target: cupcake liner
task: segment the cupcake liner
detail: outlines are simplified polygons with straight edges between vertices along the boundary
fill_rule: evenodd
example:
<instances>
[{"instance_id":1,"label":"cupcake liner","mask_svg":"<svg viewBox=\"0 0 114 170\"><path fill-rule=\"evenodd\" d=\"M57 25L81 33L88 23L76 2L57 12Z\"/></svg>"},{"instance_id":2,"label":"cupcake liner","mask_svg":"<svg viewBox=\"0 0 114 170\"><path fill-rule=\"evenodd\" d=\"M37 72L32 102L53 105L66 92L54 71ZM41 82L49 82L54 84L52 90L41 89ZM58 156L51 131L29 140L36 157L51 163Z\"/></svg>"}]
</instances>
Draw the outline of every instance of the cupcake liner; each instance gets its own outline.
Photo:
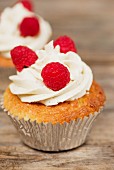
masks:
<instances>
[{"instance_id":1,"label":"cupcake liner","mask_svg":"<svg viewBox=\"0 0 114 170\"><path fill-rule=\"evenodd\" d=\"M64 122L66 123L60 124L58 123L54 125L51 123L37 123L36 121L32 122L29 120L27 121L23 119L19 120L18 117L15 117L12 115L5 109L4 108L2 102L2 107L7 114L10 118L12 121L12 122L18 131L20 135L22 140L24 143L32 148L39 150L46 151L61 151L68 150L79 147L81 145L85 143L87 135L90 130L93 123L93 122L99 114L102 108L97 112L95 112L94 114L90 114L87 118L86 116L82 119L79 118L79 119L71 121L70 123Z\"/></svg>"},{"instance_id":2,"label":"cupcake liner","mask_svg":"<svg viewBox=\"0 0 114 170\"><path fill-rule=\"evenodd\" d=\"M15 68L5 67L0 67L0 90L5 90L6 88L9 84L10 83L9 76L16 74L16 72Z\"/></svg>"}]
</instances>

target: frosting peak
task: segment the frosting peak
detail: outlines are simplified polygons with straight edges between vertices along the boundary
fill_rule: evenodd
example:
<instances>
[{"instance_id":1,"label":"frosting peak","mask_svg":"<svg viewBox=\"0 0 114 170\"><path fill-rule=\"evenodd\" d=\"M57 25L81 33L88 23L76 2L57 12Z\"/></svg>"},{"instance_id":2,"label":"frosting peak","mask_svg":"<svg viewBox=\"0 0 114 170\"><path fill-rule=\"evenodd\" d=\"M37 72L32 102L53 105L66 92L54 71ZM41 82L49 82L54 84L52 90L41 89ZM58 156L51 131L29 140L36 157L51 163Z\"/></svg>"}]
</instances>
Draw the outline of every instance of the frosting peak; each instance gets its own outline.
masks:
<instances>
[{"instance_id":1,"label":"frosting peak","mask_svg":"<svg viewBox=\"0 0 114 170\"><path fill-rule=\"evenodd\" d=\"M29 102L29 103L33 102L37 102L42 103L48 106L56 105L61 102L67 101L71 101L79 98L83 96L89 91L92 84L93 79L93 75L91 70L81 59L78 54L74 53L74 52L60 53L60 49L59 45L54 48L53 43L53 41L46 45L44 50L39 50L37 51L38 59L35 64L34 64L30 67L25 69L21 72L14 76L9 77L14 82L10 85L10 89L12 93L18 95L22 102ZM67 86L62 89L58 91L54 91L46 87L41 76L42 69L49 63L51 63L52 62L58 62L62 64L67 67L70 73L70 81L67 85Z\"/></svg>"}]
</instances>

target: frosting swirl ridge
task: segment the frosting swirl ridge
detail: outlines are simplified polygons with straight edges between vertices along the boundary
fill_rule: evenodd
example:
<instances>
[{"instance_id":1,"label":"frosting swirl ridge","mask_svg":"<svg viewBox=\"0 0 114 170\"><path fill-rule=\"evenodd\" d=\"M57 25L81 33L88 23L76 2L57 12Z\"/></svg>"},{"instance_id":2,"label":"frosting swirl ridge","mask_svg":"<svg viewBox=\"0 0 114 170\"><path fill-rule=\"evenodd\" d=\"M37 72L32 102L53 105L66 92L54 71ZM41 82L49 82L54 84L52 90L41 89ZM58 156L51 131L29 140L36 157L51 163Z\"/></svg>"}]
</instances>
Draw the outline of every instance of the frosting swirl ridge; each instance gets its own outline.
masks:
<instances>
[{"instance_id":1,"label":"frosting swirl ridge","mask_svg":"<svg viewBox=\"0 0 114 170\"><path fill-rule=\"evenodd\" d=\"M10 85L10 89L13 94L18 95L22 102L29 102L27 103L37 102L42 103L47 106L57 105L59 103L67 101L71 101L80 98L89 92L93 79L93 75L91 70L89 66L84 63L79 56L79 55L73 52L67 52L66 54L62 53L60 53L60 47L58 46L57 45L54 49L53 42L52 40L50 43L46 45L44 50L39 50L37 51L38 59L35 64L28 68L23 69L23 71L14 76L10 76L10 80L14 82ZM70 81L67 85L67 86L62 89L58 91L54 91L45 86L45 85L41 76L41 72L44 67L49 63L51 63L52 62L58 62L62 64L67 67L70 73Z\"/></svg>"}]
</instances>

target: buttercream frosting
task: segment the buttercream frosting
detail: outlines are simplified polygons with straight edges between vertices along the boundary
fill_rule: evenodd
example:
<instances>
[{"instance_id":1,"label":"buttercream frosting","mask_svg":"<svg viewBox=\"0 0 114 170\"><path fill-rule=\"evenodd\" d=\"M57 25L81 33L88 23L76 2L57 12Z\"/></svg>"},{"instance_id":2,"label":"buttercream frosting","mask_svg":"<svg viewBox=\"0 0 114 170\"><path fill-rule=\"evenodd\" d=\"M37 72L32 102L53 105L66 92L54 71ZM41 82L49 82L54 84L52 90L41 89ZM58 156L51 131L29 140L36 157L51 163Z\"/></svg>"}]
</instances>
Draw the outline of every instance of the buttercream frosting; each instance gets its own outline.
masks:
<instances>
[{"instance_id":1,"label":"buttercream frosting","mask_svg":"<svg viewBox=\"0 0 114 170\"><path fill-rule=\"evenodd\" d=\"M42 103L47 106L57 105L59 103L67 101L71 101L80 98L89 92L91 86L93 81L93 75L91 70L89 66L82 61L79 55L73 52L68 52L65 54L60 52L60 48L58 44L54 49L53 42L52 40L50 43L46 45L44 50L39 50L36 52L38 56L38 60L33 65L28 68L23 69L22 72L18 72L17 75L11 76L10 75L10 80L14 82L10 85L10 89L13 94L18 95L22 102L29 102L27 103L37 102ZM67 86L62 89L58 91L54 91L45 86L41 74L42 70L47 64L53 62L58 62L62 64L67 67L70 73L70 81L67 85Z\"/></svg>"},{"instance_id":2,"label":"buttercream frosting","mask_svg":"<svg viewBox=\"0 0 114 170\"><path fill-rule=\"evenodd\" d=\"M19 3L12 7L8 7L1 13L0 28L0 53L6 58L10 58L10 50L19 45L24 45L29 47L34 50L40 49L44 47L44 46L49 40L52 33L51 27L48 22L45 21L42 17L38 16L37 15L40 25L40 32L37 36L31 37L32 36L23 37L20 35L19 26L19 25L24 18L26 17L35 16L35 14L26 9L21 3Z\"/></svg>"}]
</instances>

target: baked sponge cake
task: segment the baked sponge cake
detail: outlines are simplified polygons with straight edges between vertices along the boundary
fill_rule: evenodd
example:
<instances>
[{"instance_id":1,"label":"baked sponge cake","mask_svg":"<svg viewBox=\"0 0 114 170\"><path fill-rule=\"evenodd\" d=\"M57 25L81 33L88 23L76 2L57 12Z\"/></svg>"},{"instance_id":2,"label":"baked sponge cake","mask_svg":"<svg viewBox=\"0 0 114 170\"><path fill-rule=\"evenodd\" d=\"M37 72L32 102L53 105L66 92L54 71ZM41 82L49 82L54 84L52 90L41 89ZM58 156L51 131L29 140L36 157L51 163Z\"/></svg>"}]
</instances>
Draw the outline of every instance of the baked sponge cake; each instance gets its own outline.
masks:
<instances>
[{"instance_id":1,"label":"baked sponge cake","mask_svg":"<svg viewBox=\"0 0 114 170\"><path fill-rule=\"evenodd\" d=\"M31 147L39 150L48 151L60 151L75 148L85 143L88 133L95 119L100 112L104 105L106 98L101 86L96 83L93 79L93 75L91 70L89 66L83 62L77 52L76 46L71 38L67 36L62 36L56 40L51 42L45 46L44 50L39 50L35 52L28 48L29 47L19 46L15 47L11 52L12 59L15 66L17 70L17 75L11 76L9 77L12 82L6 90L4 94L3 103L3 107L11 119L15 126L19 132L24 143ZM28 60L28 55L31 55L31 60ZM15 60L18 55L19 61Z\"/></svg>"},{"instance_id":2,"label":"baked sponge cake","mask_svg":"<svg viewBox=\"0 0 114 170\"><path fill-rule=\"evenodd\" d=\"M18 116L20 120L21 119L30 119L31 121L35 121L34 120L38 123L43 123L41 122L48 123L56 124L58 123L62 124L65 122L69 123L71 120L75 120L79 118L83 119L86 115L87 117L92 113L93 113L100 110L99 109L102 105L103 107L105 97L104 96L103 97L104 93L100 86L95 82L93 82L90 90L90 94L88 95L86 95L79 99L72 101L67 102L69 101L64 102L52 107L45 107L45 105L38 103L29 103L31 104L21 102L21 100L16 95L12 94L9 88L6 91L4 97L4 105L6 109L10 111L13 115L14 116Z\"/></svg>"}]
</instances>

